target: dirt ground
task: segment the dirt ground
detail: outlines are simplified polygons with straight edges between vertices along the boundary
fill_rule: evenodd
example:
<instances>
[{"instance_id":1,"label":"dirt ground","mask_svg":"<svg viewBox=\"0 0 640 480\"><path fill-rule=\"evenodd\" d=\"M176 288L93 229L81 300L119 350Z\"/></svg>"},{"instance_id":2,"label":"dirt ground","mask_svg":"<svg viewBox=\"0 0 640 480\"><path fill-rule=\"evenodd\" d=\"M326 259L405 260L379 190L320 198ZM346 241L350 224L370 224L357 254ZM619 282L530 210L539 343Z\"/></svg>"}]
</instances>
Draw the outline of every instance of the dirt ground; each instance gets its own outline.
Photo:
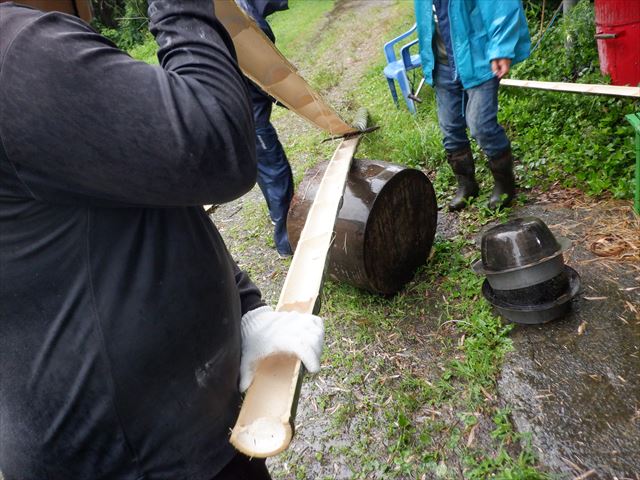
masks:
<instances>
[{"instance_id":1,"label":"dirt ground","mask_svg":"<svg viewBox=\"0 0 640 480\"><path fill-rule=\"evenodd\" d=\"M513 216L534 215L544 219L557 235L567 236L574 242L566 257L565 262L577 270L582 280L582 289L569 316L551 324L538 327L518 327L511 335L515 348L505 362L499 384L500 401L512 406L514 421L519 431L532 434L532 443L544 467L565 479L587 474L584 478L637 478L640 471L640 359L640 254L633 239L640 231L627 204L593 201L582 197L580 204L567 205L566 199L576 193L557 190L556 199L536 201L535 193L529 193L531 203L513 212ZM356 402L365 402L368 392L342 384L328 366L317 376L308 379L303 386L297 420L296 437L287 456L271 459L269 463L275 478L295 478L292 465L307 465L304 478L353 478L357 473L346 459L335 455L335 447L347 447L354 443L358 420L354 418L349 427L336 430L330 414L318 407L317 399L328 392L339 394L348 387ZM427 313L407 312L414 319L408 323L414 329L403 338L380 339L380 345L372 345L365 354L387 358L400 371L405 368L420 369L425 378L436 378L451 346L450 339L439 327L437 303L427 307ZM268 249L262 253L277 273L267 275L270 294L274 299L284 277L281 261ZM437 236L448 238L456 234L456 217L441 212ZM612 256L597 256L598 248L608 242ZM396 346L395 354L389 354L388 346L379 347L389 341ZM318 457L332 460L320 463ZM425 407L425 415L433 414ZM328 337L329 345L336 340ZM344 352L353 356L359 352ZM262 201L257 194L254 201ZM373 422L383 421L382 416Z\"/></svg>"},{"instance_id":2,"label":"dirt ground","mask_svg":"<svg viewBox=\"0 0 640 480\"><path fill-rule=\"evenodd\" d=\"M515 348L505 362L499 384L500 402L511 406L513 419L519 431L528 433L544 467L565 479L587 474L584 478L640 478L640 294L640 253L638 246L639 224L626 204L593 201L566 191L557 190L554 198L536 198L536 193L529 192L529 204L513 212L514 216L534 215L545 220L555 234L568 237L573 243L565 258L566 263L577 270L582 280L581 293L575 301L570 316L547 325L517 327L511 335ZM304 478L354 479L353 463L336 454L337 448L353 446L362 419L353 418L344 428L336 428L331 415L318 406L317 399L327 394L341 395L349 388L351 401L365 402L370 392L343 384L328 365L318 375L308 378L303 386L298 412L296 437L287 455L276 457L269 462L275 478L295 478L293 465L306 465ZM426 379L436 379L451 349L451 339L440 328L437 302L407 315L414 317L406 324L412 329L402 338L381 338L364 353L369 356L383 358L392 364L391 370L419 369ZM284 278L284 264L268 246L260 254L259 261L270 273L262 276L260 283L273 303ZM441 212L437 236L448 239L457 233L455 215ZM234 212L238 207L226 206L215 215L219 224L225 211ZM240 200L240 204L263 201L258 194ZM328 348L338 340L328 337ZM381 414L372 423L384 422ZM345 355L355 355L362 352L346 351ZM234 220L232 215L226 219L227 225ZM428 407L423 415L432 415ZM390 354L389 342L395 347ZM382 372L370 371L371 376Z\"/></svg>"},{"instance_id":3,"label":"dirt ground","mask_svg":"<svg viewBox=\"0 0 640 480\"><path fill-rule=\"evenodd\" d=\"M581 278L581 292L573 302L572 312L564 318L542 326L520 326L510 333L515 348L506 358L499 383L500 396L512 407L512 416L519 430L530 433L541 462L556 472L588 478L640 478L640 227L640 220L634 217L628 206L613 202L591 202L579 196L564 202L536 202L516 211L516 215L533 215L543 219L556 233L570 239L573 245L565 254L565 262L577 271Z\"/></svg>"}]
</instances>

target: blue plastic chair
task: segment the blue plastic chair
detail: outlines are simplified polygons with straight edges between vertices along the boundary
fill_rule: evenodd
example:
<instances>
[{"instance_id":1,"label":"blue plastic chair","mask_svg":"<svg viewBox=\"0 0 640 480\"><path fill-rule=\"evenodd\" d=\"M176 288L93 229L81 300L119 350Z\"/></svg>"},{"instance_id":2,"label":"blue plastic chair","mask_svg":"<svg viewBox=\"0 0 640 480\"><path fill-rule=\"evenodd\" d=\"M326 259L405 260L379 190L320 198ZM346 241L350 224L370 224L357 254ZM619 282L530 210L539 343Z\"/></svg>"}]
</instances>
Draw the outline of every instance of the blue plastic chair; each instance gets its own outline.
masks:
<instances>
[{"instance_id":1,"label":"blue plastic chair","mask_svg":"<svg viewBox=\"0 0 640 480\"><path fill-rule=\"evenodd\" d=\"M384 49L387 65L384 69L384 74L386 78L395 104L398 105L398 97L394 82L397 81L405 101L410 112L416 114L415 102L408 97L411 93L411 87L408 79L407 72L421 66L420 54L411 55L410 48L418 43L417 39L401 47L400 52L400 59L397 58L394 49L394 45L412 34L416 29L416 23L409 30L385 44Z\"/></svg>"}]
</instances>

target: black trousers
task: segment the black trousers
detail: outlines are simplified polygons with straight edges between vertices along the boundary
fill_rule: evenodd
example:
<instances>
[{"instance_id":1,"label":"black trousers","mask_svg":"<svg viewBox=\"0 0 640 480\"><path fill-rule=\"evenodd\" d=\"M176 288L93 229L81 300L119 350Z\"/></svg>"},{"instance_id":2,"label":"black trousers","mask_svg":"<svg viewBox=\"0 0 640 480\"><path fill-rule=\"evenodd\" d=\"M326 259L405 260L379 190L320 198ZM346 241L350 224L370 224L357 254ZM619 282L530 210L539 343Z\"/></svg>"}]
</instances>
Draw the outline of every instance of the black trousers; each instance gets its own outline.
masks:
<instances>
[{"instance_id":1,"label":"black trousers","mask_svg":"<svg viewBox=\"0 0 640 480\"><path fill-rule=\"evenodd\" d=\"M265 460L256 458L252 459L242 454L238 453L224 469L211 480L272 480L270 475L266 467Z\"/></svg>"}]
</instances>

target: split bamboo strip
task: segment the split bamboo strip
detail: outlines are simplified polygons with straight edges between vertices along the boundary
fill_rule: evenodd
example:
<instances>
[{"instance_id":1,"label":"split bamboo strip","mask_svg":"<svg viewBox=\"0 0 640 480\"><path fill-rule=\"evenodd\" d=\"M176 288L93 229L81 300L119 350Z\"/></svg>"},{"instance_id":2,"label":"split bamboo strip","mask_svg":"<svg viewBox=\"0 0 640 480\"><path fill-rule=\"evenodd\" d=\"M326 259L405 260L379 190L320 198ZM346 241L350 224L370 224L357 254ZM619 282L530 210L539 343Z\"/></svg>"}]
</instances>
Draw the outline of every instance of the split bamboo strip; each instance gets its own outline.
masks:
<instances>
[{"instance_id":1,"label":"split bamboo strip","mask_svg":"<svg viewBox=\"0 0 640 480\"><path fill-rule=\"evenodd\" d=\"M503 86L527 88L588 94L609 95L613 96L640 97L640 87L626 86L621 86L594 84L582 84L562 82L531 81L527 80L503 79L499 82Z\"/></svg>"},{"instance_id":2,"label":"split bamboo strip","mask_svg":"<svg viewBox=\"0 0 640 480\"><path fill-rule=\"evenodd\" d=\"M325 172L301 235L276 308L279 311L295 311L303 313L312 313L320 291L328 253L332 241L335 219L339 209L352 159L358 144L360 136L344 139L333 156ZM261 362L256 372L253 383L248 390L238 418L231 435L231 443L241 452L251 457L265 458L282 452L290 443L294 429L294 421L302 374L301 363L296 357L281 354L271 356Z\"/></svg>"},{"instance_id":3,"label":"split bamboo strip","mask_svg":"<svg viewBox=\"0 0 640 480\"><path fill-rule=\"evenodd\" d=\"M216 15L228 31L234 43L240 67L245 75L270 95L296 113L330 134L337 136L355 133L366 125L366 121L357 129L348 125L338 115L307 83L252 20L231 0L214 0ZM260 363L245 398L230 440L237 449L249 456L263 458L277 454L287 448L293 435L295 413L303 371L300 360L290 355L272 355ZM359 141L359 136L344 139L334 154L321 181L315 201L311 208L282 290L277 310L312 313L320 291L329 248L331 244L335 219L338 212L351 162Z\"/></svg>"},{"instance_id":4,"label":"split bamboo strip","mask_svg":"<svg viewBox=\"0 0 640 480\"><path fill-rule=\"evenodd\" d=\"M343 135L357 131L341 119L332 107L326 104L322 99L297 72L295 68L278 50L252 19L239 8L233 0L214 0L216 16L228 31L233 41L240 67L245 75L270 95L299 115L331 135Z\"/></svg>"}]
</instances>

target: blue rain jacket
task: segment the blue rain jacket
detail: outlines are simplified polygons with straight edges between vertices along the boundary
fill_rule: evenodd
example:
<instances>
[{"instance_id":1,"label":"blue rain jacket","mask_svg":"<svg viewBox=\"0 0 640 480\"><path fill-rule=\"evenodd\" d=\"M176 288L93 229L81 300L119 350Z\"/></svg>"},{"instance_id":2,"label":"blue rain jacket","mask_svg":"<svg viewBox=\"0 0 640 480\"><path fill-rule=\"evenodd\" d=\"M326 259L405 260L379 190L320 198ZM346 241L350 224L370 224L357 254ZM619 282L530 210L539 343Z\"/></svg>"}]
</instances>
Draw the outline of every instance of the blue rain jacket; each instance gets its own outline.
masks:
<instances>
[{"instance_id":1,"label":"blue rain jacket","mask_svg":"<svg viewBox=\"0 0 640 480\"><path fill-rule=\"evenodd\" d=\"M464 88L472 88L485 82L493 77L490 64L491 60L501 58L510 58L514 64L526 59L530 53L530 36L523 8L520 0L449 0L449 8L450 30L457 74ZM423 72L427 83L433 86L433 70L435 66L433 47L433 37L435 33L432 0L415 0L415 10Z\"/></svg>"}]
</instances>

